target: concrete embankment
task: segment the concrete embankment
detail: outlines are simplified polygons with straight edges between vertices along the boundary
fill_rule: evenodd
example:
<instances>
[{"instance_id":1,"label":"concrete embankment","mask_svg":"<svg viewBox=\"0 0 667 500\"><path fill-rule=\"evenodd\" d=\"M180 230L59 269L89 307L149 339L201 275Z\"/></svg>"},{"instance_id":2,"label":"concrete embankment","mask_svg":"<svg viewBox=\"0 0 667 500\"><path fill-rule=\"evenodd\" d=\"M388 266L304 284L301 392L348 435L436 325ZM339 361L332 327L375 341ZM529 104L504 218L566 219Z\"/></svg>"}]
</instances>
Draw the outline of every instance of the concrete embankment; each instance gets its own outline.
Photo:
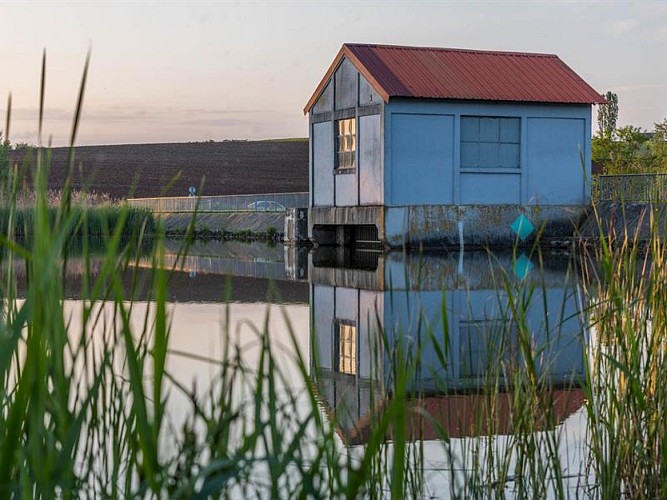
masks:
<instances>
[{"instance_id":1,"label":"concrete embankment","mask_svg":"<svg viewBox=\"0 0 667 500\"><path fill-rule=\"evenodd\" d=\"M664 239L667 235L667 205L663 204L604 202L596 205L589 213L579 228L579 237L585 243L594 243L602 237L612 240L615 244L621 244L625 241L644 244L657 235Z\"/></svg>"},{"instance_id":2,"label":"concrete embankment","mask_svg":"<svg viewBox=\"0 0 667 500\"><path fill-rule=\"evenodd\" d=\"M227 213L198 213L195 218L193 213L180 213L164 214L160 216L168 235L176 236L185 234L192 223L194 216L194 228L196 237L206 239L214 239L218 238L229 239L239 238L246 239L268 238L273 239L280 239L284 233L285 217L284 213L268 212L231 212Z\"/></svg>"}]
</instances>

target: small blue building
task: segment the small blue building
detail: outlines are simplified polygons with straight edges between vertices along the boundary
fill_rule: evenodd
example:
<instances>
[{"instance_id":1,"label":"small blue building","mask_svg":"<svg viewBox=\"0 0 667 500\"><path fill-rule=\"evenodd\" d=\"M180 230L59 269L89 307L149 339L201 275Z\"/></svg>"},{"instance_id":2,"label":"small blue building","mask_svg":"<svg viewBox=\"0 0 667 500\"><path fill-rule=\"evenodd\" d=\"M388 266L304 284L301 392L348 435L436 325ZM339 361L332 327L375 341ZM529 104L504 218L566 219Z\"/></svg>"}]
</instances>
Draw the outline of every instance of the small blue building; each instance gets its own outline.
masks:
<instances>
[{"instance_id":1,"label":"small blue building","mask_svg":"<svg viewBox=\"0 0 667 500\"><path fill-rule=\"evenodd\" d=\"M542 229L546 237L567 237L590 203L591 105L605 102L603 98L555 55L453 49L344 44L304 109L309 114L310 180L309 238L320 245L377 242L390 246L504 245L517 241L517 232L528 241L537 233L528 229Z\"/></svg>"}]
</instances>

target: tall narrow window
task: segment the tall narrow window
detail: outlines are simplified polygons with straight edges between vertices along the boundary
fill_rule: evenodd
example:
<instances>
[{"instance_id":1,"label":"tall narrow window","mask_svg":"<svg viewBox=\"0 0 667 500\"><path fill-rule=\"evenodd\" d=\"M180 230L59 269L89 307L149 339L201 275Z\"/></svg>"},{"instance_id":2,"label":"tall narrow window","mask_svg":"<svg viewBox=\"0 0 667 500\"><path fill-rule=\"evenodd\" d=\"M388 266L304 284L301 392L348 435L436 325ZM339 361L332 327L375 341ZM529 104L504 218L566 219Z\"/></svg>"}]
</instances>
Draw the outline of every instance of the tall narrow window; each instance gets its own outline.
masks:
<instances>
[{"instance_id":1,"label":"tall narrow window","mask_svg":"<svg viewBox=\"0 0 667 500\"><path fill-rule=\"evenodd\" d=\"M356 137L356 122L355 118L346 119L336 121L337 135L337 164L337 169L351 169L355 167Z\"/></svg>"},{"instance_id":2,"label":"tall narrow window","mask_svg":"<svg viewBox=\"0 0 667 500\"><path fill-rule=\"evenodd\" d=\"M461 168L487 168L491 167L520 168L520 118L461 116Z\"/></svg>"},{"instance_id":3,"label":"tall narrow window","mask_svg":"<svg viewBox=\"0 0 667 500\"><path fill-rule=\"evenodd\" d=\"M338 372L352 375L356 375L356 325L352 322L341 320L335 322L335 342L337 349L337 360L334 362Z\"/></svg>"}]
</instances>

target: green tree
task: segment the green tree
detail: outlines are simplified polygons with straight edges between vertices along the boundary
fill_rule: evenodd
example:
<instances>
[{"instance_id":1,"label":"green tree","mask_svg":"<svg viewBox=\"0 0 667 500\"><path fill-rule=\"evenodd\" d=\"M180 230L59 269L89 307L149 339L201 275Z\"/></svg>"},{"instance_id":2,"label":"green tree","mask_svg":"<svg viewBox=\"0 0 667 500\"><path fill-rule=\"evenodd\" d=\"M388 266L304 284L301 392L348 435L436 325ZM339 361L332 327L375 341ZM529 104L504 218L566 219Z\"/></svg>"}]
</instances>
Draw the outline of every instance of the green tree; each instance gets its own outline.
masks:
<instances>
[{"instance_id":1,"label":"green tree","mask_svg":"<svg viewBox=\"0 0 667 500\"><path fill-rule=\"evenodd\" d=\"M650 144L654 153L656 169L662 172L667 172L667 117L661 122L654 124L654 133L651 139Z\"/></svg>"},{"instance_id":2,"label":"green tree","mask_svg":"<svg viewBox=\"0 0 667 500\"><path fill-rule=\"evenodd\" d=\"M649 137L644 130L639 127L629 125L615 130L614 134L617 139L611 142L609 162L605 166L605 173L616 174L641 173L652 172L656 171L655 156Z\"/></svg>"},{"instance_id":3,"label":"green tree","mask_svg":"<svg viewBox=\"0 0 667 500\"><path fill-rule=\"evenodd\" d=\"M605 172L608 173L612 160L615 145L616 131L616 127L618 115L618 96L609 90L604 96L607 102L599 106L597 118L598 122L598 131L592 139L592 159L593 163L602 165Z\"/></svg>"},{"instance_id":4,"label":"green tree","mask_svg":"<svg viewBox=\"0 0 667 500\"><path fill-rule=\"evenodd\" d=\"M611 162L612 152L614 144L611 137L603 137L599 135L595 135L592 139L592 160L594 163L601 164L606 170L606 166Z\"/></svg>"},{"instance_id":5,"label":"green tree","mask_svg":"<svg viewBox=\"0 0 667 500\"><path fill-rule=\"evenodd\" d=\"M604 138L613 139L618 117L619 106L618 105L618 95L610 91L609 90L604 96L607 102L607 103L599 106L597 118L598 120L598 132L600 137Z\"/></svg>"}]
</instances>

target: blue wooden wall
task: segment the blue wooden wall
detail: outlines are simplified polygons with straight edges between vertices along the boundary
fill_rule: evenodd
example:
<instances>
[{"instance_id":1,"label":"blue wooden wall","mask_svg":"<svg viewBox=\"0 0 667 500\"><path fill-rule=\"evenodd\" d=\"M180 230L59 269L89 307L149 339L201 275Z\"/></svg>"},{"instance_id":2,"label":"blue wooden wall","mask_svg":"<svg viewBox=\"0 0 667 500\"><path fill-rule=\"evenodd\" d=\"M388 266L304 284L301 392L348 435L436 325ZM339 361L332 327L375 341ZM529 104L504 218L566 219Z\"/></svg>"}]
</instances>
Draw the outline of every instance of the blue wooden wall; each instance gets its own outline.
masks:
<instances>
[{"instance_id":1,"label":"blue wooden wall","mask_svg":"<svg viewBox=\"0 0 667 500\"><path fill-rule=\"evenodd\" d=\"M591 112L589 105L559 105L433 101L404 99L391 101L385 107L384 119L385 139L385 206L441 204L469 205L474 204L570 205L584 205L590 201L590 166ZM498 154L479 149L479 166L471 166L471 161L464 151L462 164L462 144L461 125L462 117L479 117L519 118L519 168L513 166L513 139L507 139ZM499 163L511 166L490 166L489 156L494 154L505 160ZM497 133L512 137L509 125L504 133L502 128ZM473 138L464 131L464 146Z\"/></svg>"}]
</instances>

